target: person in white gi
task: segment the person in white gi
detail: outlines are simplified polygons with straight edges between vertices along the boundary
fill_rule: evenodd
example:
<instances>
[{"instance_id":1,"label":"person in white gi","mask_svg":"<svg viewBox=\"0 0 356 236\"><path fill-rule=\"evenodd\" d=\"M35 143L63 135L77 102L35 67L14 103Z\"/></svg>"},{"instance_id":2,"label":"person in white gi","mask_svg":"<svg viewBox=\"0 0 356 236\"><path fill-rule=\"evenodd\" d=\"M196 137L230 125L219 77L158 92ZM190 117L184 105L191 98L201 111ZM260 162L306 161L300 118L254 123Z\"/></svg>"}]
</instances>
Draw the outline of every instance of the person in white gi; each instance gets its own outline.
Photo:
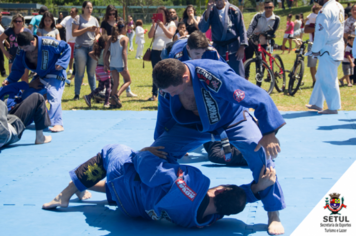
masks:
<instances>
[{"instance_id":1,"label":"person in white gi","mask_svg":"<svg viewBox=\"0 0 356 236\"><path fill-rule=\"evenodd\" d=\"M334 0L318 0L319 5L323 6L317 17L315 27L315 36L313 45L311 50L308 54L319 58L319 67L316 76L316 81L309 103L306 107L309 109L317 109L319 114L338 114L337 110L341 108L341 101L337 75L338 67L343 59L344 49L343 32L344 34L344 9L341 4L340 4ZM328 105L328 109L323 110L324 97Z\"/></svg>"}]
</instances>

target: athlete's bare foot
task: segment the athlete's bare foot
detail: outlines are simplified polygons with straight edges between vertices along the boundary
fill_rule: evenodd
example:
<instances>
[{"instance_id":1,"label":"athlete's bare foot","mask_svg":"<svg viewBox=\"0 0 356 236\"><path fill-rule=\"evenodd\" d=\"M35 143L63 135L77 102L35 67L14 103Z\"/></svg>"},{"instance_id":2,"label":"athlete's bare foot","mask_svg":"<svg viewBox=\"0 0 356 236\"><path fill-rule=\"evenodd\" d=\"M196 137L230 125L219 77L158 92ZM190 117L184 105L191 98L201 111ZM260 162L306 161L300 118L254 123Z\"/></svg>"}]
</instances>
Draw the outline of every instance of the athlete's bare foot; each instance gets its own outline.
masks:
<instances>
[{"instance_id":1,"label":"athlete's bare foot","mask_svg":"<svg viewBox=\"0 0 356 236\"><path fill-rule=\"evenodd\" d=\"M43 144L48 143L52 141L52 137L50 136L42 136L44 137L36 138L35 143L36 144Z\"/></svg>"},{"instance_id":2,"label":"athlete's bare foot","mask_svg":"<svg viewBox=\"0 0 356 236\"><path fill-rule=\"evenodd\" d=\"M268 233L271 235L277 235L284 234L284 228L281 222L280 221L279 216L279 212L278 211L274 211L272 212L268 212Z\"/></svg>"},{"instance_id":3,"label":"athlete's bare foot","mask_svg":"<svg viewBox=\"0 0 356 236\"><path fill-rule=\"evenodd\" d=\"M64 130L63 126L59 125L55 125L51 128L48 129L52 132L60 132L64 131Z\"/></svg>"},{"instance_id":4,"label":"athlete's bare foot","mask_svg":"<svg viewBox=\"0 0 356 236\"><path fill-rule=\"evenodd\" d=\"M86 190L82 192L78 191L75 193L80 200L83 200L91 198L92 195L91 194L89 191Z\"/></svg>"},{"instance_id":5,"label":"athlete's bare foot","mask_svg":"<svg viewBox=\"0 0 356 236\"><path fill-rule=\"evenodd\" d=\"M338 111L336 110L331 110L327 109L325 110L319 111L318 114L338 114Z\"/></svg>"},{"instance_id":6,"label":"athlete's bare foot","mask_svg":"<svg viewBox=\"0 0 356 236\"><path fill-rule=\"evenodd\" d=\"M45 203L42 207L44 209L52 209L57 207L61 207L65 208L68 207L70 198L75 194L78 190L72 181L65 189L50 202L49 203Z\"/></svg>"},{"instance_id":7,"label":"athlete's bare foot","mask_svg":"<svg viewBox=\"0 0 356 236\"><path fill-rule=\"evenodd\" d=\"M305 105L308 109L322 111L322 108L319 107L315 105L311 105L307 104L308 105Z\"/></svg>"}]
</instances>

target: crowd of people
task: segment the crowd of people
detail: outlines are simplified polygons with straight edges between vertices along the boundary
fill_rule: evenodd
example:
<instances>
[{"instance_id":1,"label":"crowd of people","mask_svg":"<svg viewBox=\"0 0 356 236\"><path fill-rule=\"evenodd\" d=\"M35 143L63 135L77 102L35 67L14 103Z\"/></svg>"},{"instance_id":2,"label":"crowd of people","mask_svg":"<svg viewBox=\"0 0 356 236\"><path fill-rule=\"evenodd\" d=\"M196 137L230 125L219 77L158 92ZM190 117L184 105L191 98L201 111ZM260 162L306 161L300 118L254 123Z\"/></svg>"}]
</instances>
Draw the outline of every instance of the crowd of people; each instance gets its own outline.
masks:
<instances>
[{"instance_id":1,"label":"crowd of people","mask_svg":"<svg viewBox=\"0 0 356 236\"><path fill-rule=\"evenodd\" d=\"M106 146L98 155L71 172L72 181L68 187L51 202L44 205L45 209L61 206L67 207L71 196L76 193L82 200L89 197L88 189L108 193L108 198L120 203L120 208L125 214L152 219L166 218L186 227L205 226L224 216L241 212L247 202L262 201L268 216L268 233L273 234L283 234L284 230L278 212L286 207L282 189L276 177L273 160L281 150L275 134L285 123L271 97L263 90L249 82L244 70L243 61L252 58L259 42L263 48L267 47L266 33L274 36L280 25L281 18L274 14L274 3L270 0L256 3L264 8L254 16L246 31L241 10L226 0L209 1L207 9L201 16L197 16L194 6L188 4L180 20L175 10L158 7L156 13L161 17L153 18L151 26L147 33L151 43L148 59L152 66L152 95L148 101L159 101L156 127L152 146L136 152L123 145ZM93 100L104 100L104 108L122 108L120 97L125 90L128 97L136 97L130 87L132 81L128 67L127 53L134 50L134 35L137 46L136 59L144 58L145 31L141 18L134 21L131 15L126 23L113 5L108 5L102 21L93 15L93 4L89 1L84 1L81 14L74 6L67 17L60 16L56 25L52 14L44 5L31 21L27 30L24 25L24 17L20 14L14 15L10 27L2 32L0 48L9 60L9 74L0 87L0 99L8 98L0 104L0 147L19 141L27 124L34 119L36 128L36 144L49 143L53 137L43 135L42 130L50 126L52 132L64 131L61 103L65 83L71 84L67 77L75 78L74 100L79 100L84 74L86 69L91 93L83 96L85 102L90 108ZM336 114L341 107L339 82L352 86L355 50L353 46L356 17L356 4L349 8L349 14L334 0L319 0L305 20L303 14L288 15L282 50L285 51L285 43L289 41L289 53L292 49L292 39L303 38L304 33L310 34L307 56L314 88L307 108L316 110L321 114ZM254 182L243 186L233 186L201 189L208 178L200 173L184 183L183 172L195 173L196 169L178 165L177 160L203 143L210 161L230 165L248 166L253 174ZM172 190L162 190L176 182L178 187L183 186L182 202L189 198L186 204L193 213L184 219L166 205L137 202L137 210L123 193L118 194L128 202L123 207L114 187L122 187L118 181L107 190L105 182L98 182L107 176L107 181L112 181L120 175L138 176L139 184L146 190L140 193L154 200L163 195L170 196ZM93 182L84 175L92 165L99 166L100 178ZM337 80L337 68L342 60L344 77ZM170 172L174 179L168 179L161 172ZM160 191L152 195L152 188L163 187ZM255 117L249 114L248 108L255 108ZM131 191L136 184L132 184L123 191ZM28 78L30 70L34 78L29 83ZM222 141L210 141L213 135ZM323 109L324 98L329 109ZM46 100L51 105L47 113ZM225 201L224 206L213 205ZM131 166L122 171L124 164ZM124 79L120 87L120 74ZM193 204L195 197L201 200ZM0 68L2 76L7 74ZM157 171L158 163L163 166ZM316 70L317 59L320 66ZM96 88L96 80L100 81Z\"/></svg>"}]
</instances>

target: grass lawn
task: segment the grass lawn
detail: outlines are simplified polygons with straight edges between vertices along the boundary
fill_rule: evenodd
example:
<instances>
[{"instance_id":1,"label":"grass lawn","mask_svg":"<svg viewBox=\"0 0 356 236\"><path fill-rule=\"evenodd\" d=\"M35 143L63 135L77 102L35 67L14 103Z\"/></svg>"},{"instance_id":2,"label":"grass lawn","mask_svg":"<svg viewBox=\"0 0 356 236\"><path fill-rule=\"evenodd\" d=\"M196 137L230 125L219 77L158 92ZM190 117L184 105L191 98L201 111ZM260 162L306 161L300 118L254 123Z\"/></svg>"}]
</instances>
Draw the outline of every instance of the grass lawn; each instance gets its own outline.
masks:
<instances>
[{"instance_id":1,"label":"grass lawn","mask_svg":"<svg viewBox=\"0 0 356 236\"><path fill-rule=\"evenodd\" d=\"M126 98L126 94L125 91L121 97L123 107L119 110L134 110L138 111L143 110L157 110L157 102L146 101L151 96L152 80L151 75L152 71L151 63L145 62L145 68L142 68L142 60L135 59L137 45L135 44L135 51L129 53L128 58L128 65L132 80L131 89L139 97L135 98ZM277 93L275 89L271 95L271 97L281 111L295 111L306 110L304 105L308 103L312 90L312 80L310 74L309 69L306 65L307 60L305 60L304 86L293 97L282 93ZM74 93L74 81L72 81L72 86L66 86L63 94L62 105L63 110L89 109L81 96L91 93L88 85L81 87L80 101L73 101ZM276 43L281 45L286 25L286 17L290 12L291 14L304 13L305 18L310 12L310 6L304 7L294 8L291 10L276 10L275 14L281 16L281 23L279 29L276 34ZM351 88L347 87L341 87L340 90L342 98L342 110L356 110L356 86ZM290 70L292 68L295 58L295 53L292 51L289 55L286 50L285 55L281 55L286 70ZM246 29L255 13L243 13ZM103 109L103 104L98 104L92 103L92 109ZM144 52L149 47L150 41L146 36L146 42ZM339 79L343 76L341 64L339 70ZM308 34L304 34L304 41L310 36ZM85 74L84 83L88 84L86 75ZM145 25L144 28L149 29L150 25ZM120 86L122 83L124 79L120 78ZM282 51L275 51L279 55ZM1 81L5 78L1 78L0 81ZM288 83L288 77L286 77L287 81ZM7 66L7 61L5 63Z\"/></svg>"}]
</instances>

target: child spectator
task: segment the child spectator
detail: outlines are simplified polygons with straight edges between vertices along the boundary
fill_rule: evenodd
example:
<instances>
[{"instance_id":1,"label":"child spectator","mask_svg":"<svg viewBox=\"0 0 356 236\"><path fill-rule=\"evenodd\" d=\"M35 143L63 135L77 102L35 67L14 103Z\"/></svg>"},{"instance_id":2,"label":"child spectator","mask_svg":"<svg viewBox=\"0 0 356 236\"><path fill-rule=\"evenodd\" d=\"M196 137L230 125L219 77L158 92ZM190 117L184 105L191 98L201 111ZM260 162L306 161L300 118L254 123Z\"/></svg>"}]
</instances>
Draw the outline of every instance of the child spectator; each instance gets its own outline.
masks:
<instances>
[{"instance_id":1,"label":"child spectator","mask_svg":"<svg viewBox=\"0 0 356 236\"><path fill-rule=\"evenodd\" d=\"M287 21L286 28L283 40L282 49L283 52L282 53L283 55L285 48L285 44L288 39L289 42L289 52L287 53L290 53L292 48L292 40L294 32L294 22L292 20L292 14L289 14L287 17Z\"/></svg>"},{"instance_id":2,"label":"child spectator","mask_svg":"<svg viewBox=\"0 0 356 236\"><path fill-rule=\"evenodd\" d=\"M300 16L298 13L296 16L295 14L295 18L296 20L294 22L294 37L298 38L302 38L300 36L302 32L301 25L302 27L302 19L301 21Z\"/></svg>"},{"instance_id":3,"label":"child spectator","mask_svg":"<svg viewBox=\"0 0 356 236\"><path fill-rule=\"evenodd\" d=\"M135 24L136 24L135 32L136 34L136 39L135 43L138 45L137 48L136 59L141 59L143 56L144 45L145 41L144 37L145 31L142 27L143 23L141 19L137 20Z\"/></svg>"},{"instance_id":4,"label":"child spectator","mask_svg":"<svg viewBox=\"0 0 356 236\"><path fill-rule=\"evenodd\" d=\"M175 41L181 38L182 37L186 36L188 35L188 31L186 31L186 24L183 22L179 22L178 25L178 31L175 35L173 39L173 41Z\"/></svg>"},{"instance_id":5,"label":"child spectator","mask_svg":"<svg viewBox=\"0 0 356 236\"><path fill-rule=\"evenodd\" d=\"M104 62L103 58L104 50L107 40L107 36L105 32L102 36L98 35L96 36L100 38L99 39L94 41L94 45L93 49L94 50L89 53L89 56L98 62L95 72L96 74L96 78L99 82L98 88L97 88L92 92L88 95L85 95L84 98L85 101L88 106L91 107L91 100L94 96L99 94L99 92L103 91L105 86L106 91L105 92L105 97L104 108L109 108L110 106L109 99L111 91L111 84L110 71L106 71L104 68Z\"/></svg>"},{"instance_id":6,"label":"child spectator","mask_svg":"<svg viewBox=\"0 0 356 236\"><path fill-rule=\"evenodd\" d=\"M349 35L347 39L347 44L345 50L344 59L342 63L342 65L344 76L339 80L342 87L343 85L344 87L344 79L346 79L348 86L348 87L352 87L352 84L350 80L350 75L353 75L354 73L354 66L355 68L354 59L352 53L353 42L355 38L355 36L353 35Z\"/></svg>"},{"instance_id":7,"label":"child spectator","mask_svg":"<svg viewBox=\"0 0 356 236\"><path fill-rule=\"evenodd\" d=\"M127 57L127 50L129 39L126 35L126 25L124 21L120 20L113 28L112 36L108 39L108 43L106 47L107 54L104 56L104 60L105 66L110 68L111 74L113 78L113 87L111 95L111 104L116 108L121 108L122 106L121 102L119 98L125 89L126 90L131 83L130 75L128 70ZM124 79L124 83L118 91L120 73ZM110 57L110 62L108 61Z\"/></svg>"},{"instance_id":8,"label":"child spectator","mask_svg":"<svg viewBox=\"0 0 356 236\"><path fill-rule=\"evenodd\" d=\"M47 12L44 13L40 23L39 25L39 29L37 31L37 35L40 36L46 36L54 38L58 40L61 40L59 32L55 27L55 23L53 14L47 11Z\"/></svg>"}]
</instances>

